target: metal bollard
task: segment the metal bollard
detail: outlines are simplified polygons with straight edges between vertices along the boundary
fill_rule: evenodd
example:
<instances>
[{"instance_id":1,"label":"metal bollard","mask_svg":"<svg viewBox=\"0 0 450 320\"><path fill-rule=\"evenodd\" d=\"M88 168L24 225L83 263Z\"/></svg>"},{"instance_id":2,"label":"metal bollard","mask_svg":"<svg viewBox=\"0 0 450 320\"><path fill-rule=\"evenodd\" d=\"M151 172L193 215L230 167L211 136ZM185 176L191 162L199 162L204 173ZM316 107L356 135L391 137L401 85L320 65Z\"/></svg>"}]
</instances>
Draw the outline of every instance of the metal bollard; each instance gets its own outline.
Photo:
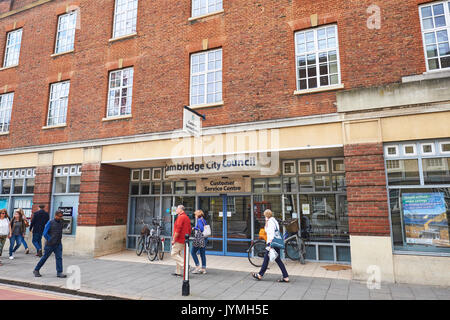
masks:
<instances>
[{"instance_id":1,"label":"metal bollard","mask_svg":"<svg viewBox=\"0 0 450 320\"><path fill-rule=\"evenodd\" d=\"M189 275L189 262L190 258L189 245L189 236L187 233L185 236L185 246L184 265L184 276L182 288L182 296L189 296L190 294Z\"/></svg>"}]
</instances>

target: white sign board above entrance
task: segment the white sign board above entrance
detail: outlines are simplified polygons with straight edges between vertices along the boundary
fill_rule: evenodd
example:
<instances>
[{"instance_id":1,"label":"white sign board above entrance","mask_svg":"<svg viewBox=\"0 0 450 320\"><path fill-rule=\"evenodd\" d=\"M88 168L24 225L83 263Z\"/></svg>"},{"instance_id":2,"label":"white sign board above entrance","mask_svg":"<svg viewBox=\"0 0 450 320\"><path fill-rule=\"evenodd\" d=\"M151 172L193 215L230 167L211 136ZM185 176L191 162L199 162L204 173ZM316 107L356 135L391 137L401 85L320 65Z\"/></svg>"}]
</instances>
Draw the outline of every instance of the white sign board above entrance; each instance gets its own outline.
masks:
<instances>
[{"instance_id":1,"label":"white sign board above entrance","mask_svg":"<svg viewBox=\"0 0 450 320\"><path fill-rule=\"evenodd\" d=\"M227 179L223 178L212 178L210 179L197 179L197 193L234 193L251 192L251 178L231 178Z\"/></svg>"},{"instance_id":2,"label":"white sign board above entrance","mask_svg":"<svg viewBox=\"0 0 450 320\"><path fill-rule=\"evenodd\" d=\"M194 175L198 176L201 175L216 175L226 173L259 174L263 174L270 171L271 167L271 163L266 164L261 162L256 156L246 156L248 157L228 158L214 160L198 163L194 161L188 162L176 162L166 163L165 170L166 177L174 177Z\"/></svg>"},{"instance_id":3,"label":"white sign board above entrance","mask_svg":"<svg viewBox=\"0 0 450 320\"><path fill-rule=\"evenodd\" d=\"M197 137L201 136L202 132L202 117L204 120L204 117L193 110L187 107L184 107L183 112L183 130L193 136Z\"/></svg>"}]
</instances>

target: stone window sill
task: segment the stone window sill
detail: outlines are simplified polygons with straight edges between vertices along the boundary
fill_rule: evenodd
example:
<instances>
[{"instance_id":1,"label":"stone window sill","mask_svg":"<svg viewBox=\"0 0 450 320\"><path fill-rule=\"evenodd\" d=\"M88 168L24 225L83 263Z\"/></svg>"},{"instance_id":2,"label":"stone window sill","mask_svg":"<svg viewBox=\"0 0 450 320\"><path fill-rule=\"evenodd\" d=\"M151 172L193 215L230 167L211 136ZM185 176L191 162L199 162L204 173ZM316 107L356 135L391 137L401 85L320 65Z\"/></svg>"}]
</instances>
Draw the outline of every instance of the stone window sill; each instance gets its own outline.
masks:
<instances>
[{"instance_id":1,"label":"stone window sill","mask_svg":"<svg viewBox=\"0 0 450 320\"><path fill-rule=\"evenodd\" d=\"M224 9L222 9L222 10L211 13L206 14L198 16L192 17L189 18L188 21L194 21L209 17L213 16L218 15L224 12Z\"/></svg>"},{"instance_id":2,"label":"stone window sill","mask_svg":"<svg viewBox=\"0 0 450 320\"><path fill-rule=\"evenodd\" d=\"M0 136L4 136L9 135L9 131L5 132L1 132L0 135Z\"/></svg>"},{"instance_id":3,"label":"stone window sill","mask_svg":"<svg viewBox=\"0 0 450 320\"><path fill-rule=\"evenodd\" d=\"M131 119L132 117L132 115L124 115L120 116L116 116L106 117L102 119L103 122L119 120L127 119Z\"/></svg>"},{"instance_id":4,"label":"stone window sill","mask_svg":"<svg viewBox=\"0 0 450 320\"><path fill-rule=\"evenodd\" d=\"M46 126L42 127L42 130L48 130L52 129L63 128L67 127L67 124L59 124L61 125L56 125Z\"/></svg>"},{"instance_id":5,"label":"stone window sill","mask_svg":"<svg viewBox=\"0 0 450 320\"><path fill-rule=\"evenodd\" d=\"M189 106L189 108L194 109L212 108L213 107L223 106L224 105L224 101L219 101L221 102L211 103L210 103L198 105Z\"/></svg>"},{"instance_id":6,"label":"stone window sill","mask_svg":"<svg viewBox=\"0 0 450 320\"><path fill-rule=\"evenodd\" d=\"M135 37L137 35L136 31L135 33L130 34L114 38L112 38L108 40L110 43L118 41L127 39Z\"/></svg>"},{"instance_id":7,"label":"stone window sill","mask_svg":"<svg viewBox=\"0 0 450 320\"><path fill-rule=\"evenodd\" d=\"M74 52L74 50L72 50L68 51L59 53L55 53L50 56L52 57L58 57L64 55L69 54Z\"/></svg>"},{"instance_id":8,"label":"stone window sill","mask_svg":"<svg viewBox=\"0 0 450 320\"><path fill-rule=\"evenodd\" d=\"M331 91L335 90L342 89L344 88L344 84L337 84L339 85L335 85L317 88L312 89L298 90L294 91L294 95L300 95L314 93L320 92Z\"/></svg>"},{"instance_id":9,"label":"stone window sill","mask_svg":"<svg viewBox=\"0 0 450 320\"><path fill-rule=\"evenodd\" d=\"M18 67L18 64L10 66L0 68L0 72L1 71L9 69Z\"/></svg>"},{"instance_id":10,"label":"stone window sill","mask_svg":"<svg viewBox=\"0 0 450 320\"><path fill-rule=\"evenodd\" d=\"M418 81L431 80L445 78L450 78L450 70L448 67L447 69L443 69L424 72L423 74L408 76L402 77L402 83L416 82Z\"/></svg>"}]
</instances>

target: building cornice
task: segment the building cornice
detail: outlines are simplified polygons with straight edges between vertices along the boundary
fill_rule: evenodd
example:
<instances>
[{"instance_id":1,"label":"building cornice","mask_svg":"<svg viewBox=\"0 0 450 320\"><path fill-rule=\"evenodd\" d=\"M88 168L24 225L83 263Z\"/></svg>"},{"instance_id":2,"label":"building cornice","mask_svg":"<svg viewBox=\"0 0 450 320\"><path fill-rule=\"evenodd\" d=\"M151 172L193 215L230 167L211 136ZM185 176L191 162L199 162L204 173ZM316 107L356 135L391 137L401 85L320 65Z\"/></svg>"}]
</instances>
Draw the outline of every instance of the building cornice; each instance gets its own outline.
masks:
<instances>
[{"instance_id":1,"label":"building cornice","mask_svg":"<svg viewBox=\"0 0 450 320\"><path fill-rule=\"evenodd\" d=\"M367 112L347 113L339 113L282 119L269 120L203 128L202 136L244 132L249 131L279 129L292 127L327 124L344 122L385 118L401 116L427 114L441 112L450 111L450 103L443 104L412 106L406 106L402 108L379 110ZM98 147L123 144L183 138L191 136L179 128L178 130L155 133L149 133L130 136L117 137L69 142L36 146L32 146L0 150L0 156L26 153L45 152L81 148Z\"/></svg>"},{"instance_id":2,"label":"building cornice","mask_svg":"<svg viewBox=\"0 0 450 320\"><path fill-rule=\"evenodd\" d=\"M2 14L0 14L0 19L2 19L16 14L36 7L49 2L53 1L55 0L38 0L36 1L31 3L20 8L6 12Z\"/></svg>"}]
</instances>

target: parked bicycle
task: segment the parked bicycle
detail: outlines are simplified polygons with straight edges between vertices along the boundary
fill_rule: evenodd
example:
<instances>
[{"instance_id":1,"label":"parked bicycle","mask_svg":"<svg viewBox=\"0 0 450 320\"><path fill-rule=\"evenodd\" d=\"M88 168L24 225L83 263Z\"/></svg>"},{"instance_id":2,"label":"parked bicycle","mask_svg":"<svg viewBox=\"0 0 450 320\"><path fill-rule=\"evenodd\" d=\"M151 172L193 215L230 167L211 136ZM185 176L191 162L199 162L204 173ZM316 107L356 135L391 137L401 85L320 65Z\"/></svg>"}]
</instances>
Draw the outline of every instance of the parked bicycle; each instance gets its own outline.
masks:
<instances>
[{"instance_id":1,"label":"parked bicycle","mask_svg":"<svg viewBox=\"0 0 450 320\"><path fill-rule=\"evenodd\" d=\"M149 238L147 254L150 261L154 261L158 256L159 260L163 260L164 254L164 238L165 237L161 236L162 232L161 219L153 219L152 223L153 227L150 231Z\"/></svg>"},{"instance_id":2,"label":"parked bicycle","mask_svg":"<svg viewBox=\"0 0 450 320\"><path fill-rule=\"evenodd\" d=\"M285 247L284 251L287 257L292 260L296 261L300 261L301 264L305 264L306 248L305 241L307 237L308 232L303 232L303 238L299 228L298 221L299 220L295 219L290 221L281 221L280 225L284 226L286 227L286 231L283 236ZM249 262L256 267L261 267L263 262L266 251L267 244L265 240L260 239L253 242L248 250L247 249Z\"/></svg>"},{"instance_id":3,"label":"parked bicycle","mask_svg":"<svg viewBox=\"0 0 450 320\"><path fill-rule=\"evenodd\" d=\"M144 220L140 220L143 225L140 236L137 240L136 251L137 256L140 256L144 250L148 251L149 240L150 234L150 229L149 225L144 222Z\"/></svg>"}]
</instances>

